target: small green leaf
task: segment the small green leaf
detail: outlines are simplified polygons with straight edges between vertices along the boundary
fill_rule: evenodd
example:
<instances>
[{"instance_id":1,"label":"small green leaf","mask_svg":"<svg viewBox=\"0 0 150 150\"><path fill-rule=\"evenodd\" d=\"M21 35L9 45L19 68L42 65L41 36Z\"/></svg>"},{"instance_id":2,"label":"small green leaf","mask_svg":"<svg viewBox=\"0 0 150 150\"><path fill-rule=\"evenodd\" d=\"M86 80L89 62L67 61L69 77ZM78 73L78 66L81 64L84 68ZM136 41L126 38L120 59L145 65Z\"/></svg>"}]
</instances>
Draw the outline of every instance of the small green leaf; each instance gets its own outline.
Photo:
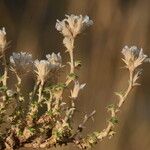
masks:
<instances>
[{"instance_id":1,"label":"small green leaf","mask_svg":"<svg viewBox=\"0 0 150 150\"><path fill-rule=\"evenodd\" d=\"M23 131L19 130L18 133L19 136L22 136L23 135Z\"/></svg>"},{"instance_id":2,"label":"small green leaf","mask_svg":"<svg viewBox=\"0 0 150 150\"><path fill-rule=\"evenodd\" d=\"M70 73L67 78L71 80L74 80L78 78L78 76L74 73Z\"/></svg>"},{"instance_id":3,"label":"small green leaf","mask_svg":"<svg viewBox=\"0 0 150 150\"><path fill-rule=\"evenodd\" d=\"M50 87L52 88L50 89L58 91L61 90L62 90L67 86L63 83L59 83Z\"/></svg>"},{"instance_id":4,"label":"small green leaf","mask_svg":"<svg viewBox=\"0 0 150 150\"><path fill-rule=\"evenodd\" d=\"M52 116L53 112L50 110L46 112L48 113L47 114L50 116Z\"/></svg>"},{"instance_id":5,"label":"small green leaf","mask_svg":"<svg viewBox=\"0 0 150 150\"><path fill-rule=\"evenodd\" d=\"M4 75L3 74L0 78L0 82L4 79Z\"/></svg>"},{"instance_id":6,"label":"small green leaf","mask_svg":"<svg viewBox=\"0 0 150 150\"><path fill-rule=\"evenodd\" d=\"M0 91L6 91L7 89L7 87L5 86L1 86L0 89Z\"/></svg>"},{"instance_id":7,"label":"small green leaf","mask_svg":"<svg viewBox=\"0 0 150 150\"><path fill-rule=\"evenodd\" d=\"M118 122L118 121L117 117L112 117L109 121L114 124L117 124Z\"/></svg>"},{"instance_id":8,"label":"small green leaf","mask_svg":"<svg viewBox=\"0 0 150 150\"><path fill-rule=\"evenodd\" d=\"M43 91L47 94L50 92L50 88L48 87L46 87Z\"/></svg>"},{"instance_id":9,"label":"small green leaf","mask_svg":"<svg viewBox=\"0 0 150 150\"><path fill-rule=\"evenodd\" d=\"M78 61L75 61L75 67L81 67L81 63L82 64L80 60L76 60Z\"/></svg>"},{"instance_id":10,"label":"small green leaf","mask_svg":"<svg viewBox=\"0 0 150 150\"><path fill-rule=\"evenodd\" d=\"M38 105L38 102L36 101L32 101L31 104L31 106L35 106L34 107Z\"/></svg>"},{"instance_id":11,"label":"small green leaf","mask_svg":"<svg viewBox=\"0 0 150 150\"><path fill-rule=\"evenodd\" d=\"M28 128L31 133L34 133L35 129L31 127Z\"/></svg>"}]
</instances>

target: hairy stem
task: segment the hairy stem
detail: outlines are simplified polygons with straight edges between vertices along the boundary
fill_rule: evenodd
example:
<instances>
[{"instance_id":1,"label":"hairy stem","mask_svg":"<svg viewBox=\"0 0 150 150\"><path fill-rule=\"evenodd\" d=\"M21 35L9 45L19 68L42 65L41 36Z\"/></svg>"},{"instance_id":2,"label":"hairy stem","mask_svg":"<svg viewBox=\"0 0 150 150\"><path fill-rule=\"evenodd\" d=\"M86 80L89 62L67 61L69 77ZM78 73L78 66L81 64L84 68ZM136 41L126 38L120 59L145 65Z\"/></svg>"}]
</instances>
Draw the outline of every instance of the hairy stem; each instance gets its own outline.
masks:
<instances>
[{"instance_id":1,"label":"hairy stem","mask_svg":"<svg viewBox=\"0 0 150 150\"><path fill-rule=\"evenodd\" d=\"M52 100L53 96L52 98L52 93L53 92L49 91L49 100L46 102L47 106L47 111L50 111L52 108Z\"/></svg>"},{"instance_id":2,"label":"hairy stem","mask_svg":"<svg viewBox=\"0 0 150 150\"><path fill-rule=\"evenodd\" d=\"M5 54L3 54L3 58L4 68L4 73L3 82L3 86L5 86L6 88L7 84L8 72L8 68Z\"/></svg>"},{"instance_id":3,"label":"hairy stem","mask_svg":"<svg viewBox=\"0 0 150 150\"><path fill-rule=\"evenodd\" d=\"M70 74L74 74L74 68L75 70L74 66L75 68L74 63L74 55L73 51L74 47L74 38L72 37L70 41L71 43L70 42L71 48L69 49L67 49L67 51L69 54L70 60L69 65L70 63ZM66 84L67 87L72 81L72 79L68 78L65 84Z\"/></svg>"},{"instance_id":4,"label":"hairy stem","mask_svg":"<svg viewBox=\"0 0 150 150\"><path fill-rule=\"evenodd\" d=\"M133 74L134 72L133 71L129 71L129 85L125 93L122 98L123 99L120 99L118 106L120 108L126 99L133 87Z\"/></svg>"},{"instance_id":5,"label":"hairy stem","mask_svg":"<svg viewBox=\"0 0 150 150\"><path fill-rule=\"evenodd\" d=\"M30 98L31 102L33 100L35 96L40 83L41 82L37 81L34 86L34 88Z\"/></svg>"},{"instance_id":6,"label":"hairy stem","mask_svg":"<svg viewBox=\"0 0 150 150\"><path fill-rule=\"evenodd\" d=\"M74 73L74 58L73 54L74 44L74 38L72 36L71 41L71 48L69 49L68 50L70 58L70 73Z\"/></svg>"},{"instance_id":7,"label":"hairy stem","mask_svg":"<svg viewBox=\"0 0 150 150\"><path fill-rule=\"evenodd\" d=\"M2 82L4 87L7 87L8 71L8 68L6 59L5 52L3 55L3 59L4 71L3 78ZM4 92L3 100L6 101L7 97L6 92Z\"/></svg>"},{"instance_id":8,"label":"hairy stem","mask_svg":"<svg viewBox=\"0 0 150 150\"><path fill-rule=\"evenodd\" d=\"M39 104L42 100L42 92L44 84L44 80L43 82L42 80L39 86L38 101Z\"/></svg>"},{"instance_id":9,"label":"hairy stem","mask_svg":"<svg viewBox=\"0 0 150 150\"><path fill-rule=\"evenodd\" d=\"M74 73L74 61L73 54L73 50L71 50L69 51L70 59L70 64L71 70L70 68L70 73Z\"/></svg>"},{"instance_id":10,"label":"hairy stem","mask_svg":"<svg viewBox=\"0 0 150 150\"><path fill-rule=\"evenodd\" d=\"M17 94L19 94L20 96L21 88L21 79L17 73L18 72L15 72L17 80L16 89L17 87Z\"/></svg>"}]
</instances>

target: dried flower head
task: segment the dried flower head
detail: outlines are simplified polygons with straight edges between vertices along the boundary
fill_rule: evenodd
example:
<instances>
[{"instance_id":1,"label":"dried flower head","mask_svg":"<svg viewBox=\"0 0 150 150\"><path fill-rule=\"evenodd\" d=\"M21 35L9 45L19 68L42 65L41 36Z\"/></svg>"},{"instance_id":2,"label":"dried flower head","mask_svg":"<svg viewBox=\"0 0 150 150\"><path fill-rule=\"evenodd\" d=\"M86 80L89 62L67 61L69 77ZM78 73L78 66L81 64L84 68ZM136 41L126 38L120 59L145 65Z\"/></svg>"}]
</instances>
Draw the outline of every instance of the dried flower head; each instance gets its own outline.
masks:
<instances>
[{"instance_id":1,"label":"dried flower head","mask_svg":"<svg viewBox=\"0 0 150 150\"><path fill-rule=\"evenodd\" d=\"M51 64L54 69L56 68L57 69L61 67L62 65L62 58L59 52L58 54L53 53L51 54L47 54L46 57Z\"/></svg>"},{"instance_id":2,"label":"dried flower head","mask_svg":"<svg viewBox=\"0 0 150 150\"><path fill-rule=\"evenodd\" d=\"M84 16L84 17L81 15L77 16L72 14L73 15L66 15L67 19L66 17L65 19L61 21L57 20L56 25L56 29L62 33L64 37L65 36L69 37L73 36L71 37L75 37L87 26L89 26L93 24L93 21L89 19L89 17L88 16Z\"/></svg>"},{"instance_id":3,"label":"dried flower head","mask_svg":"<svg viewBox=\"0 0 150 150\"><path fill-rule=\"evenodd\" d=\"M28 72L30 70L30 66L31 67L33 62L32 61L32 55L26 52L21 52L17 53L13 52L12 56L10 56L10 62L13 68L14 69L18 72L16 73L22 74Z\"/></svg>"},{"instance_id":4,"label":"dried flower head","mask_svg":"<svg viewBox=\"0 0 150 150\"><path fill-rule=\"evenodd\" d=\"M35 59L34 64L36 68L35 72L36 72L38 80L43 83L48 79L50 71L54 68L53 67L49 61L45 60L42 60L38 61L40 60L36 60Z\"/></svg>"},{"instance_id":5,"label":"dried flower head","mask_svg":"<svg viewBox=\"0 0 150 150\"><path fill-rule=\"evenodd\" d=\"M132 71L136 68L142 64L147 57L148 56L143 53L143 49L139 49L135 46L130 46L132 47L125 46L122 51L123 56L124 54L124 58L123 60L125 63L127 68Z\"/></svg>"},{"instance_id":6,"label":"dried flower head","mask_svg":"<svg viewBox=\"0 0 150 150\"><path fill-rule=\"evenodd\" d=\"M2 51L2 53L5 47L7 42L6 41L6 32L4 26L0 31L0 48Z\"/></svg>"},{"instance_id":7,"label":"dried flower head","mask_svg":"<svg viewBox=\"0 0 150 150\"><path fill-rule=\"evenodd\" d=\"M76 99L78 97L79 91L83 89L84 88L86 84L85 83L80 85L78 81L75 81L74 87L72 91L71 89L71 98Z\"/></svg>"}]
</instances>

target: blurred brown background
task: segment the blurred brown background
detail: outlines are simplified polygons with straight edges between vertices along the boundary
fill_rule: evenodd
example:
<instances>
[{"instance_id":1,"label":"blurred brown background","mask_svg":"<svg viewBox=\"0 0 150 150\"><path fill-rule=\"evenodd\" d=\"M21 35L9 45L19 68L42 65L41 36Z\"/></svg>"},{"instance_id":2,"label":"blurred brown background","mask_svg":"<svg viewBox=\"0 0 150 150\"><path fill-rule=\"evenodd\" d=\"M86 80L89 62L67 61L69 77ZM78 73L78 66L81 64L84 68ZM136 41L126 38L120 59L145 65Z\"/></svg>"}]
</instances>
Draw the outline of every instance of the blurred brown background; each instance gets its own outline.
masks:
<instances>
[{"instance_id":1,"label":"blurred brown background","mask_svg":"<svg viewBox=\"0 0 150 150\"><path fill-rule=\"evenodd\" d=\"M78 73L81 73L81 81L87 83L87 87L80 94L80 98L77 102L78 110L75 117L74 123L77 124L81 119L82 115L95 109L97 110L94 123L91 120L87 125L85 133L97 130L102 130L105 126L105 118L109 116L106 110L106 106L114 101L115 97L113 93L114 92L124 88L127 84L127 71L120 68L124 65L121 61L121 50L124 45L136 45L143 48L145 52L150 56L150 0L0 0L0 27L6 26L8 40L12 40L11 47L7 52L8 56L14 51L27 51L32 53L34 57L43 58L48 53L60 51L66 60L66 56L63 54L64 48L62 44L62 36L56 31L55 26L56 19L63 19L65 14L77 14L89 15L95 24L79 36L76 42L76 57L82 59L83 65L82 70ZM134 91L130 96L127 103L126 102L119 116L119 124L116 129L117 132L114 138L110 140L106 139L102 142L99 143L92 149L97 150L150 150L150 83L150 64L145 64L144 67L143 75L140 81L142 85L134 90ZM77 150L77 148L71 145L57 149L63 150Z\"/></svg>"}]
</instances>

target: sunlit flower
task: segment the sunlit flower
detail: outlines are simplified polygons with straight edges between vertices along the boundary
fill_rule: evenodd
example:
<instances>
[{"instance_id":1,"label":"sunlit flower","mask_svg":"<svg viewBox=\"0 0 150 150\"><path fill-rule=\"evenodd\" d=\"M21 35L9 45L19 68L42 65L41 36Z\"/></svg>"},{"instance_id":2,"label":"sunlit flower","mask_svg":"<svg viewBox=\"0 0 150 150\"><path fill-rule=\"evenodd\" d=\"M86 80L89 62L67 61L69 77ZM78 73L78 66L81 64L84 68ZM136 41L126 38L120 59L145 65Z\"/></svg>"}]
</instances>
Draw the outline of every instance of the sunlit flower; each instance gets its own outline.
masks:
<instances>
[{"instance_id":1,"label":"sunlit flower","mask_svg":"<svg viewBox=\"0 0 150 150\"><path fill-rule=\"evenodd\" d=\"M80 85L78 81L75 81L74 87L72 91L71 92L71 98L76 99L78 97L79 91L83 89L84 88L86 84L82 84Z\"/></svg>"},{"instance_id":2,"label":"sunlit flower","mask_svg":"<svg viewBox=\"0 0 150 150\"><path fill-rule=\"evenodd\" d=\"M4 50L5 47L7 42L6 41L6 32L4 26L0 31L0 49L3 50Z\"/></svg>"},{"instance_id":3,"label":"sunlit flower","mask_svg":"<svg viewBox=\"0 0 150 150\"><path fill-rule=\"evenodd\" d=\"M46 57L51 64L54 69L56 68L57 69L61 67L62 63L62 58L59 52L58 54L53 53L51 54L46 55Z\"/></svg>"},{"instance_id":4,"label":"sunlit flower","mask_svg":"<svg viewBox=\"0 0 150 150\"><path fill-rule=\"evenodd\" d=\"M123 56L124 54L124 58L123 60L125 63L127 68L132 71L143 63L147 57L148 56L143 53L143 49L139 49L135 46L130 46L132 47L125 46L122 51Z\"/></svg>"},{"instance_id":5,"label":"sunlit flower","mask_svg":"<svg viewBox=\"0 0 150 150\"><path fill-rule=\"evenodd\" d=\"M67 19L66 17L65 19L61 21L57 20L56 25L56 29L61 32L64 36L66 36L71 37L69 36L75 37L87 26L89 26L93 24L93 21L89 19L89 17L88 16L84 16L84 17L81 15L77 16L72 14L73 15L66 15Z\"/></svg>"},{"instance_id":6,"label":"sunlit flower","mask_svg":"<svg viewBox=\"0 0 150 150\"><path fill-rule=\"evenodd\" d=\"M26 52L21 52L15 53L14 51L11 57L10 55L10 62L13 68L14 69L19 73L24 73L28 72L32 64L32 55Z\"/></svg>"},{"instance_id":7,"label":"sunlit flower","mask_svg":"<svg viewBox=\"0 0 150 150\"><path fill-rule=\"evenodd\" d=\"M36 60L35 59L34 64L36 68L35 72L36 72L38 80L44 83L48 78L49 76L50 71L54 68L53 67L49 61L45 60L42 60L38 61L40 60Z\"/></svg>"}]
</instances>

